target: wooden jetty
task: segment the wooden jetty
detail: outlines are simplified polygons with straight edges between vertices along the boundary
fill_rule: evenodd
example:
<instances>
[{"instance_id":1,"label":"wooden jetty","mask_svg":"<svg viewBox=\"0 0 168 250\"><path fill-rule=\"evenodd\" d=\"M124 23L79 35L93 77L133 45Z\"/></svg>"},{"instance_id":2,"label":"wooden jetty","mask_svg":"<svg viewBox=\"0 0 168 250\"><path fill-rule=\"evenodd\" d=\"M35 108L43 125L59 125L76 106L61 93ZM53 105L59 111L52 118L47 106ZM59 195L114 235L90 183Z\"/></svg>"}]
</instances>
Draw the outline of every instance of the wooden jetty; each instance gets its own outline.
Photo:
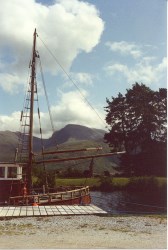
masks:
<instances>
[{"instance_id":1,"label":"wooden jetty","mask_svg":"<svg viewBox=\"0 0 168 250\"><path fill-rule=\"evenodd\" d=\"M49 216L78 215L94 215L107 214L107 212L98 207L94 205L54 205L50 206L46 205L48 206L8 206L0 207L0 219L10 218L23 217L45 216Z\"/></svg>"}]
</instances>

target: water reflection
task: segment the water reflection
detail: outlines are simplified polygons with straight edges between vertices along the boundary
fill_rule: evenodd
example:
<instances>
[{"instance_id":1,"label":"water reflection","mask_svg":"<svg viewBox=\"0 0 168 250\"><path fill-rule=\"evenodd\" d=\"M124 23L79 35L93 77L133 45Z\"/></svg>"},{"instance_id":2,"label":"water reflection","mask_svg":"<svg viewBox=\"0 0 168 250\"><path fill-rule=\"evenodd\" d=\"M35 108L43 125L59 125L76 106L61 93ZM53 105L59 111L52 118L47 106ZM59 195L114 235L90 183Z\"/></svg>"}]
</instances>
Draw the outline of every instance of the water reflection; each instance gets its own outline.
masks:
<instances>
[{"instance_id":1,"label":"water reflection","mask_svg":"<svg viewBox=\"0 0 168 250\"><path fill-rule=\"evenodd\" d=\"M91 192L92 202L94 204L98 206L109 213L116 214L159 214L165 214L166 212L166 197L161 196L158 196L154 194L135 193L131 193L124 191L116 191L114 192L107 193L103 192Z\"/></svg>"}]
</instances>

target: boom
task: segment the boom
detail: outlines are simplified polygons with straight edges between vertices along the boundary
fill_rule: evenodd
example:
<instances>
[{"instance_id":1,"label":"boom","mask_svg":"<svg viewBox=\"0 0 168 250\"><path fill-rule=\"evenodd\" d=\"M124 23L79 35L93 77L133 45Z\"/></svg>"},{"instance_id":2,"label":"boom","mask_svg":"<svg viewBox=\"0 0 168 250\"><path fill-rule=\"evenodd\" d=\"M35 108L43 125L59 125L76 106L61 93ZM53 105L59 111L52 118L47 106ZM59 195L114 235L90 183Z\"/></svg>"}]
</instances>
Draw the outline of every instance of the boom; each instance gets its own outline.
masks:
<instances>
[{"instance_id":1,"label":"boom","mask_svg":"<svg viewBox=\"0 0 168 250\"><path fill-rule=\"evenodd\" d=\"M114 155L123 154L125 153L125 151L121 151L121 152L108 153L95 155L84 156L74 157L67 158L53 159L40 160L35 162L37 164L47 163L51 163L54 162L52 163L62 162L74 160L79 160L83 159L96 158L105 157L109 157Z\"/></svg>"}]
</instances>

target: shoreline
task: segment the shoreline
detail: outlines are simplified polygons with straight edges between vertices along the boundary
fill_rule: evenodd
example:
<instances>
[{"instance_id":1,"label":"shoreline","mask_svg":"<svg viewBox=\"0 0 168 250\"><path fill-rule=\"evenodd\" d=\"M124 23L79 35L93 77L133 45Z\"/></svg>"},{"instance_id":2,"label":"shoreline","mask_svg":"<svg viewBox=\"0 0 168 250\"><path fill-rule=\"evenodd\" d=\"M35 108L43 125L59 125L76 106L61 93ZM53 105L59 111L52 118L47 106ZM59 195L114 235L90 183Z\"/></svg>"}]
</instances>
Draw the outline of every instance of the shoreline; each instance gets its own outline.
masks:
<instances>
[{"instance_id":1,"label":"shoreline","mask_svg":"<svg viewBox=\"0 0 168 250\"><path fill-rule=\"evenodd\" d=\"M17 218L8 220L0 220L0 249L23 249L27 248L32 249L39 248L43 249L48 248L56 249L75 248L79 249L86 248L92 249L97 248L108 248L113 249L117 248L122 249L122 248L129 249L167 249L167 220L166 216L123 216L119 215L111 216L83 215L71 216L64 216L38 217Z\"/></svg>"}]
</instances>

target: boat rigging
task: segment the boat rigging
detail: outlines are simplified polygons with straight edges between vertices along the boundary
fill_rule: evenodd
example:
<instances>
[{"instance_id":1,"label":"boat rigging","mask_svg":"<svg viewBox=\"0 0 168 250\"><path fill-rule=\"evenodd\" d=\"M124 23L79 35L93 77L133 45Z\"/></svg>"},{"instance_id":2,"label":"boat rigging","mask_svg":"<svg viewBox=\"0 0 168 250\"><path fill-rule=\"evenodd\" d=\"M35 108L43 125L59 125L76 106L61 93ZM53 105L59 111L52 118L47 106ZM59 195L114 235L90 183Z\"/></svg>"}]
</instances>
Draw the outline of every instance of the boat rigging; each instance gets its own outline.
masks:
<instances>
[{"instance_id":1,"label":"boat rigging","mask_svg":"<svg viewBox=\"0 0 168 250\"><path fill-rule=\"evenodd\" d=\"M85 159L91 159L93 164L93 159L101 157L107 157L116 154L121 154L125 152L107 153L100 154L99 152L103 147L94 147L90 148L62 150L48 151L44 151L43 142L42 144L41 153L35 153L33 146L33 136L34 114L34 102L38 100L37 90L36 73L36 69L37 61L40 57L36 47L37 32L35 28L33 36L33 43L32 56L30 66L31 68L29 86L25 102L24 109L21 113L21 129L19 143L17 152L15 156L15 163L0 163L0 173L3 172L0 176L0 183L3 187L0 192L0 196L8 205L30 205L35 203L39 205L62 204L72 205L73 204L89 204L91 201L89 187L85 186L74 188L69 190L69 186L65 192L58 190L51 193L49 190L46 169L46 164ZM32 184L32 171L34 164L37 165L42 164L45 175L45 183L43 183L42 190L38 193L34 191ZM45 159L45 155L56 155L56 157L60 154L66 153L87 152L89 151L96 151L96 154L80 156L73 156L66 158L54 158ZM41 122L39 122L40 128L41 142L42 140L42 135ZM40 112L38 106L38 116L40 121ZM45 87L43 75L42 77L43 85ZM49 102L47 102L49 111L51 117L49 106ZM36 159L36 156L40 157L40 159ZM37 99L34 98L36 94ZM45 89L45 94L47 95Z\"/></svg>"}]
</instances>

